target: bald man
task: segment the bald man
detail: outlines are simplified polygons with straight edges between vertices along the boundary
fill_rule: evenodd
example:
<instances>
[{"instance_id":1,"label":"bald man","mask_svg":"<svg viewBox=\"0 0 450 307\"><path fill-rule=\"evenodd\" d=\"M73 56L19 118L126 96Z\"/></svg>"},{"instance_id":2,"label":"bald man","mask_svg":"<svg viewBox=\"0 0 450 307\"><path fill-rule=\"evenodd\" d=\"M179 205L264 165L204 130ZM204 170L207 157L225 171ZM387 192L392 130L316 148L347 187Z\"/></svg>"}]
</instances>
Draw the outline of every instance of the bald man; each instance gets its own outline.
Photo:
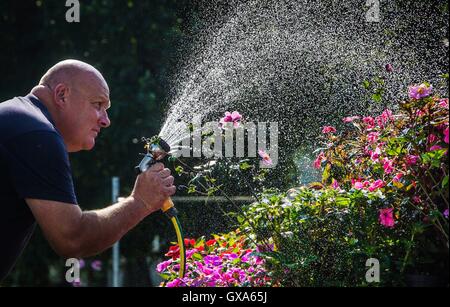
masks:
<instances>
[{"instance_id":1,"label":"bald man","mask_svg":"<svg viewBox=\"0 0 450 307\"><path fill-rule=\"evenodd\" d=\"M26 97L19 97L0 103L0 281L9 273L31 237L37 222L54 250L64 258L91 256L100 253L109 247L144 218L162 207L164 200L175 193L174 179L169 170L159 163L137 177L131 195L118 203L100 210L82 211L78 205L74 189L68 153L92 149L98 136L103 128L107 128L110 124L107 111L110 106L108 85L100 72L90 65L76 60L66 60L55 65L44 75L38 85Z\"/></svg>"}]
</instances>

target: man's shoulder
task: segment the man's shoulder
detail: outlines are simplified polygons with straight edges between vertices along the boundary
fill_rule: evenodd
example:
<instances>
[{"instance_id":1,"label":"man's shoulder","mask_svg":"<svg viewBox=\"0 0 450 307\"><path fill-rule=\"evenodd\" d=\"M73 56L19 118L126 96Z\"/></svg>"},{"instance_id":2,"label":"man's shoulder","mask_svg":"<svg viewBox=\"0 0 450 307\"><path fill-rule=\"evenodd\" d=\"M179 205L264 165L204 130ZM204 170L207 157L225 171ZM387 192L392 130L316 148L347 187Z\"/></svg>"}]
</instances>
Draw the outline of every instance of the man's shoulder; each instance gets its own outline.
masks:
<instances>
[{"instance_id":1,"label":"man's shoulder","mask_svg":"<svg viewBox=\"0 0 450 307\"><path fill-rule=\"evenodd\" d=\"M57 132L52 122L47 109L45 107L34 95L29 95L24 97L17 97L0 103L0 143L2 143L17 136L35 131L40 131Z\"/></svg>"}]
</instances>

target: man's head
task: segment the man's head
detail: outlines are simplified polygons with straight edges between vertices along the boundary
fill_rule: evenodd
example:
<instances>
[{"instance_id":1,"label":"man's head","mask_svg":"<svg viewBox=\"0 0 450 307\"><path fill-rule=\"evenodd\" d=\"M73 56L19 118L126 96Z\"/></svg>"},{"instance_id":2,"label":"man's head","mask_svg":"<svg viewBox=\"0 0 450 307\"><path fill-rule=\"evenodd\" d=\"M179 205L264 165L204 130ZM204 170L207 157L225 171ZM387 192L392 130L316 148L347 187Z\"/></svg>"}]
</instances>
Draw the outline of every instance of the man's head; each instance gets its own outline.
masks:
<instances>
[{"instance_id":1,"label":"man's head","mask_svg":"<svg viewBox=\"0 0 450 307\"><path fill-rule=\"evenodd\" d=\"M110 123L106 110L110 107L109 92L108 85L99 71L89 64L75 60L65 60L51 67L41 79L40 83L32 92L45 103L50 112L52 117L55 122L56 127L62 136L69 152L74 152L82 150L89 150L93 148L95 144L95 139L99 133L101 128L109 127Z\"/></svg>"}]
</instances>

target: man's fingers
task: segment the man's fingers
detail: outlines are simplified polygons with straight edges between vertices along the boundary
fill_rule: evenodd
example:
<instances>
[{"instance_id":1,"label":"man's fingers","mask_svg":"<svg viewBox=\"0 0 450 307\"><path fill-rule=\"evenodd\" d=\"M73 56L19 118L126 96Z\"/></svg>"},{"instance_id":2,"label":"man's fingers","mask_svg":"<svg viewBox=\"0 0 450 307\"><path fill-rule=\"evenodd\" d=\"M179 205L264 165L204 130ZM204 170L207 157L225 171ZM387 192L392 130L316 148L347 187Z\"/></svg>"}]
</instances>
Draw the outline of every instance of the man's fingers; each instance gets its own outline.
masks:
<instances>
[{"instance_id":1,"label":"man's fingers","mask_svg":"<svg viewBox=\"0 0 450 307\"><path fill-rule=\"evenodd\" d=\"M163 179L163 182L164 186L168 187L173 185L174 181L174 177L173 176L169 176L169 177Z\"/></svg>"},{"instance_id":2,"label":"man's fingers","mask_svg":"<svg viewBox=\"0 0 450 307\"><path fill-rule=\"evenodd\" d=\"M165 187L164 186L164 191L167 196L171 196L171 195L175 194L176 190L176 187L172 185L173 186Z\"/></svg>"},{"instance_id":3,"label":"man's fingers","mask_svg":"<svg viewBox=\"0 0 450 307\"><path fill-rule=\"evenodd\" d=\"M159 172L164 169L164 164L163 164L159 162L154 164L148 169L152 172Z\"/></svg>"},{"instance_id":4,"label":"man's fingers","mask_svg":"<svg viewBox=\"0 0 450 307\"><path fill-rule=\"evenodd\" d=\"M171 173L170 169L166 168L162 170L159 173L159 174L161 178L165 178L171 175Z\"/></svg>"}]
</instances>

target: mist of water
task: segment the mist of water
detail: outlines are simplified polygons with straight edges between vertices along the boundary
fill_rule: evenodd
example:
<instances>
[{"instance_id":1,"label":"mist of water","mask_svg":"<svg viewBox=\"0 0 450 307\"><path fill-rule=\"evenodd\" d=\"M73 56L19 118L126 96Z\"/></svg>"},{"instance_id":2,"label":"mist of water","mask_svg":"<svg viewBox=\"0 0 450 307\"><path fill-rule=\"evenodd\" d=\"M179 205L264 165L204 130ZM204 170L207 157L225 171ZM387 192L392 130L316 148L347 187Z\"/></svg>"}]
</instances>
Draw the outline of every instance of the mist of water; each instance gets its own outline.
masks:
<instances>
[{"instance_id":1,"label":"mist of water","mask_svg":"<svg viewBox=\"0 0 450 307\"><path fill-rule=\"evenodd\" d=\"M189 123L194 116L201 116L202 120L218 120L227 111L238 110L247 121L277 121L281 132L279 146L280 162L304 144L313 142L320 133L320 125L339 124L344 116L369 114L379 112L386 107L395 108L397 100L405 99L408 85L426 80L432 82L438 90L449 91L440 85L439 76L448 70L448 14L421 3L402 1L379 1L379 22L367 22L366 17L368 9L364 1L302 1L298 0L236 1L215 1L209 3L196 17L198 29L192 32L193 52L183 55L183 70L176 76L166 119L160 133L163 138L172 141L178 140L187 134L180 122ZM372 80L377 75L385 81L384 103L378 104L371 101L370 95L362 86L363 80ZM389 62L394 70L388 73L384 68Z\"/></svg>"}]
</instances>

